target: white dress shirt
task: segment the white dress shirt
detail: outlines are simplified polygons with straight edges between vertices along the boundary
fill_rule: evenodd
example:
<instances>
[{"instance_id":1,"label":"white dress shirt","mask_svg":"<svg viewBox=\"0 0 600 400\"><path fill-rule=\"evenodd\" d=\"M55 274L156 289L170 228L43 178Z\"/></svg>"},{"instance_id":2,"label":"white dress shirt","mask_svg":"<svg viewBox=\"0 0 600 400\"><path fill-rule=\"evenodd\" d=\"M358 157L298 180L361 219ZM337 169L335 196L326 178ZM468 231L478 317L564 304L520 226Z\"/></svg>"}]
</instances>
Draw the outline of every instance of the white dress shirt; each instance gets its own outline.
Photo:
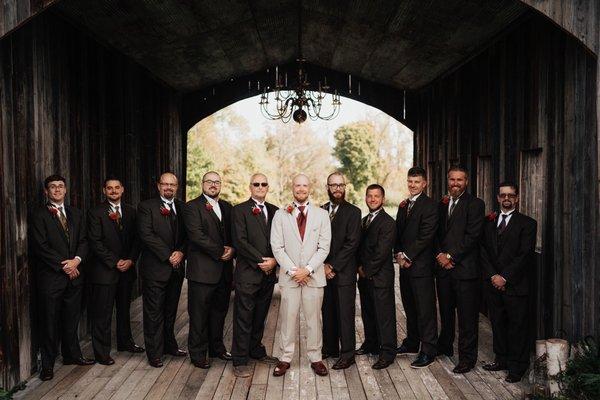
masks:
<instances>
[{"instance_id":1,"label":"white dress shirt","mask_svg":"<svg viewBox=\"0 0 600 400\"><path fill-rule=\"evenodd\" d=\"M219 219L220 220L222 220L222 214L218 201L204 194L203 194L209 204L211 204L213 208L213 210Z\"/></svg>"},{"instance_id":2,"label":"white dress shirt","mask_svg":"<svg viewBox=\"0 0 600 400\"><path fill-rule=\"evenodd\" d=\"M502 220L502 216L506 215L505 220L506 227L508 224L514 213L515 209L511 209L513 210L506 211L502 211L498 217L497 226L498 228L500 225Z\"/></svg>"},{"instance_id":3,"label":"white dress shirt","mask_svg":"<svg viewBox=\"0 0 600 400\"><path fill-rule=\"evenodd\" d=\"M175 215L177 215L177 211L175 205L175 198L168 200L165 198L161 196L161 200L166 204Z\"/></svg>"}]
</instances>

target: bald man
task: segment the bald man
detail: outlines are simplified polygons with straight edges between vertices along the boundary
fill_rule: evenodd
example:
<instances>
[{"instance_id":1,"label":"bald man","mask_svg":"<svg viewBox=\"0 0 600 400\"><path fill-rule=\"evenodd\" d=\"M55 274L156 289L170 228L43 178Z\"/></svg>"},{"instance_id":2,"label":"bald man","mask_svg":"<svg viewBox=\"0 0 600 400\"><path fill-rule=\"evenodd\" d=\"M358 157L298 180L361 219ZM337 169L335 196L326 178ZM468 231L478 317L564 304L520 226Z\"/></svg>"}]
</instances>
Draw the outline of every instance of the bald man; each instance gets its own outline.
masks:
<instances>
[{"instance_id":1,"label":"bald man","mask_svg":"<svg viewBox=\"0 0 600 400\"><path fill-rule=\"evenodd\" d=\"M138 207L138 232L142 247L139 271L142 281L143 309L143 323L146 352L151 367L159 368L163 366L162 358L165 353L182 358L188 354L179 348L175 338L174 327L182 283L184 278L184 264L187 242L182 215L184 203L176 198L178 187L177 177L171 173L163 173L157 183L158 197L141 202Z\"/></svg>"},{"instance_id":2,"label":"bald man","mask_svg":"<svg viewBox=\"0 0 600 400\"><path fill-rule=\"evenodd\" d=\"M280 310L281 326L281 346L282 354L279 362L273 371L273 376L283 376L289 368L295 349L295 342L298 333L297 328L298 317L301 305L305 316L307 328L307 354L313 370L317 375L323 376L329 374L322 360L322 316L321 311L323 296L323 289L326 284L324 262L329 253L331 238L331 225L327 211L309 202L311 187L309 178L302 174L295 177L292 182L294 202L275 213L271 231L271 245L274 256L280 266L279 281L281 292L281 306Z\"/></svg>"}]
</instances>

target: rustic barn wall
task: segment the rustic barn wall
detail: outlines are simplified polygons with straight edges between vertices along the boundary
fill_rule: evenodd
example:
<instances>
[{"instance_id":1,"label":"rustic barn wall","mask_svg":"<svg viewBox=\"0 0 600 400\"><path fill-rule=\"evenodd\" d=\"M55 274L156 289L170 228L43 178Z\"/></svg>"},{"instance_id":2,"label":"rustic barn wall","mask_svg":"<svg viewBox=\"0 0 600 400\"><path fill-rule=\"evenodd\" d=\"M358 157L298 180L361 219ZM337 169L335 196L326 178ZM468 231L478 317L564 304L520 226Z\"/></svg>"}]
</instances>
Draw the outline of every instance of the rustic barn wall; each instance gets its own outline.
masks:
<instances>
[{"instance_id":1,"label":"rustic barn wall","mask_svg":"<svg viewBox=\"0 0 600 400\"><path fill-rule=\"evenodd\" d=\"M533 299L537 313L536 334L545 338L564 332L569 339L578 339L587 334L600 335L600 272L598 262L599 235L597 103L596 90L597 59L577 40L536 15L458 70L426 87L420 92L415 132L415 159L429 168L433 183L429 190L437 197L445 190L445 171L450 164L458 162L466 165L472 173L471 190L487 201L487 209L491 210L495 183L506 179L521 182L521 210L538 220L538 264L534 272L538 289Z\"/></svg>"},{"instance_id":2,"label":"rustic barn wall","mask_svg":"<svg viewBox=\"0 0 600 400\"><path fill-rule=\"evenodd\" d=\"M117 52L105 48L49 11L0 41L0 193L2 204L0 217L0 386L9 387L29 375L36 366L35 289L31 275L36 263L28 255L27 213L43 200L43 178L52 173L60 173L67 177L70 203L85 210L101 199L101 183L107 173L115 173L123 177L126 187L126 201L133 204L155 194L155 181L161 171L172 170L181 175L184 146L180 136L179 109L180 100L177 94L153 80L144 70ZM83 320L82 332L86 325Z\"/></svg>"},{"instance_id":3,"label":"rustic barn wall","mask_svg":"<svg viewBox=\"0 0 600 400\"><path fill-rule=\"evenodd\" d=\"M18 27L22 24L26 23L26 21L55 3L56 3L60 0L3 0L0 4L0 38Z\"/></svg>"}]
</instances>

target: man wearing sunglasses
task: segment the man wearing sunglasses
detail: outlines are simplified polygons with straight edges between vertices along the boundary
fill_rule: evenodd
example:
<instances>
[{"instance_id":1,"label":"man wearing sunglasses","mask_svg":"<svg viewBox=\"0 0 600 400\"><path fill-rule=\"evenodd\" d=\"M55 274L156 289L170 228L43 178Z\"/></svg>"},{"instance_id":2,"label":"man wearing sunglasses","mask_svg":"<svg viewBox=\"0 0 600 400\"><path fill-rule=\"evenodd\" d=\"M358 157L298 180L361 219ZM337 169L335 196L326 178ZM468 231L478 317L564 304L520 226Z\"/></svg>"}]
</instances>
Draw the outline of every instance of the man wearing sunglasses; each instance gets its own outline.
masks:
<instances>
[{"instance_id":1,"label":"man wearing sunglasses","mask_svg":"<svg viewBox=\"0 0 600 400\"><path fill-rule=\"evenodd\" d=\"M264 174L258 173L251 176L249 187L251 198L233 208L233 242L237 252L235 274L235 291L233 325L233 339L232 352L235 377L250 377L253 371L248 365L249 358L270 364L276 364L278 359L268 355L262 342L265 320L267 316L276 279L275 268L277 264L273 256L270 244L270 233L272 220L277 210L276 206L265 201L270 187L267 178Z\"/></svg>"},{"instance_id":2,"label":"man wearing sunglasses","mask_svg":"<svg viewBox=\"0 0 600 400\"><path fill-rule=\"evenodd\" d=\"M196 367L205 369L211 366L207 357L218 358L226 361L232 359L223 342L223 331L225 318L228 311L233 273L233 260L234 249L232 245L231 224L231 204L219 198L222 182L219 174L212 171L205 174L202 179L202 195L186 203L184 210L185 225L189 240L188 261L187 265L189 329L188 345L191 361Z\"/></svg>"},{"instance_id":3,"label":"man wearing sunglasses","mask_svg":"<svg viewBox=\"0 0 600 400\"><path fill-rule=\"evenodd\" d=\"M508 370L506 381L511 383L520 381L529 365L529 337L528 333L529 309L528 299L529 285L528 274L534 266L533 254L535 249L537 224L535 220L517 211L519 199L518 185L508 182L499 184L497 199L501 212L489 214L484 229L481 251L481 260L485 283L485 297L488 303L493 335L493 348L495 355L495 361L482 367L489 371Z\"/></svg>"}]
</instances>

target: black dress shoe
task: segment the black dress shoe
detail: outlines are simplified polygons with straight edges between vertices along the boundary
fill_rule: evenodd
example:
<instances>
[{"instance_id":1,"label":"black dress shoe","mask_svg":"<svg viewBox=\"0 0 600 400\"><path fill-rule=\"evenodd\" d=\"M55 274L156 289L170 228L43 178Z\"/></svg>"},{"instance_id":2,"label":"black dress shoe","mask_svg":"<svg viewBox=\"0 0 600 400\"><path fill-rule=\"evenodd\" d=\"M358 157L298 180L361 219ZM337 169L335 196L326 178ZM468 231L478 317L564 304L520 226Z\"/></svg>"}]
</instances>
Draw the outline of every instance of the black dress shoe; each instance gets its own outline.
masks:
<instances>
[{"instance_id":1,"label":"black dress shoe","mask_svg":"<svg viewBox=\"0 0 600 400\"><path fill-rule=\"evenodd\" d=\"M119 351L126 351L132 353L142 353L146 350L142 347L137 345L132 343L133 344L131 344L127 346L121 346L116 349Z\"/></svg>"},{"instance_id":2,"label":"black dress shoe","mask_svg":"<svg viewBox=\"0 0 600 400\"><path fill-rule=\"evenodd\" d=\"M114 359L109 356L105 357L96 357L96 362L102 365L111 365L115 364L115 363Z\"/></svg>"},{"instance_id":3,"label":"black dress shoe","mask_svg":"<svg viewBox=\"0 0 600 400\"><path fill-rule=\"evenodd\" d=\"M39 376L40 380L45 381L47 381L53 379L53 369L49 368L45 369L42 369Z\"/></svg>"},{"instance_id":4,"label":"black dress shoe","mask_svg":"<svg viewBox=\"0 0 600 400\"><path fill-rule=\"evenodd\" d=\"M178 349L171 351L167 352L167 354L177 357L183 357L187 356L187 352L183 350L179 349Z\"/></svg>"},{"instance_id":5,"label":"black dress shoe","mask_svg":"<svg viewBox=\"0 0 600 400\"><path fill-rule=\"evenodd\" d=\"M355 355L365 355L367 354L376 355L380 354L378 350L365 348L361 346L356 350L355 351Z\"/></svg>"},{"instance_id":6,"label":"black dress shoe","mask_svg":"<svg viewBox=\"0 0 600 400\"><path fill-rule=\"evenodd\" d=\"M72 365L87 366L95 364L95 360L88 359L83 357L78 357L80 358L70 359L63 359L63 365Z\"/></svg>"},{"instance_id":7,"label":"black dress shoe","mask_svg":"<svg viewBox=\"0 0 600 400\"><path fill-rule=\"evenodd\" d=\"M507 370L507 365L504 363L502 363L495 361L494 362L483 365L482 368L487 371L496 371Z\"/></svg>"},{"instance_id":8,"label":"black dress shoe","mask_svg":"<svg viewBox=\"0 0 600 400\"><path fill-rule=\"evenodd\" d=\"M159 358L155 358L157 359L153 359L149 360L149 365L155 368L159 368L163 367L163 363L161 359Z\"/></svg>"},{"instance_id":9,"label":"black dress shoe","mask_svg":"<svg viewBox=\"0 0 600 400\"><path fill-rule=\"evenodd\" d=\"M224 352L215 356L209 356L212 358L218 358L225 361L231 361L233 358L231 354L231 353L227 352Z\"/></svg>"},{"instance_id":10,"label":"black dress shoe","mask_svg":"<svg viewBox=\"0 0 600 400\"><path fill-rule=\"evenodd\" d=\"M210 363L207 358L203 357L197 360L191 360L192 363L195 367L203 369L207 369L210 367Z\"/></svg>"},{"instance_id":11,"label":"black dress shoe","mask_svg":"<svg viewBox=\"0 0 600 400\"><path fill-rule=\"evenodd\" d=\"M460 363L459 361L459 363L453 370L454 373L463 374L468 372L472 370L474 366L473 364Z\"/></svg>"},{"instance_id":12,"label":"black dress shoe","mask_svg":"<svg viewBox=\"0 0 600 400\"><path fill-rule=\"evenodd\" d=\"M349 368L351 365L355 364L355 360L354 358L350 358L346 359L340 358L332 367L332 369L337 370L341 370Z\"/></svg>"},{"instance_id":13,"label":"black dress shoe","mask_svg":"<svg viewBox=\"0 0 600 400\"><path fill-rule=\"evenodd\" d=\"M505 379L506 382L511 383L515 383L521 381L522 377L522 376L517 375L509 373Z\"/></svg>"},{"instance_id":14,"label":"black dress shoe","mask_svg":"<svg viewBox=\"0 0 600 400\"><path fill-rule=\"evenodd\" d=\"M411 349L407 346L403 344L397 348L396 353L399 355L417 355L419 352L418 348L414 349Z\"/></svg>"},{"instance_id":15,"label":"black dress shoe","mask_svg":"<svg viewBox=\"0 0 600 400\"><path fill-rule=\"evenodd\" d=\"M394 362L394 360L388 360L380 358L379 358L377 362L374 365L373 363L372 369L376 369L377 370L386 368Z\"/></svg>"},{"instance_id":16,"label":"black dress shoe","mask_svg":"<svg viewBox=\"0 0 600 400\"><path fill-rule=\"evenodd\" d=\"M424 368L431 364L435 361L435 358L427 355L424 353L419 353L418 357L409 365L413 368Z\"/></svg>"}]
</instances>

